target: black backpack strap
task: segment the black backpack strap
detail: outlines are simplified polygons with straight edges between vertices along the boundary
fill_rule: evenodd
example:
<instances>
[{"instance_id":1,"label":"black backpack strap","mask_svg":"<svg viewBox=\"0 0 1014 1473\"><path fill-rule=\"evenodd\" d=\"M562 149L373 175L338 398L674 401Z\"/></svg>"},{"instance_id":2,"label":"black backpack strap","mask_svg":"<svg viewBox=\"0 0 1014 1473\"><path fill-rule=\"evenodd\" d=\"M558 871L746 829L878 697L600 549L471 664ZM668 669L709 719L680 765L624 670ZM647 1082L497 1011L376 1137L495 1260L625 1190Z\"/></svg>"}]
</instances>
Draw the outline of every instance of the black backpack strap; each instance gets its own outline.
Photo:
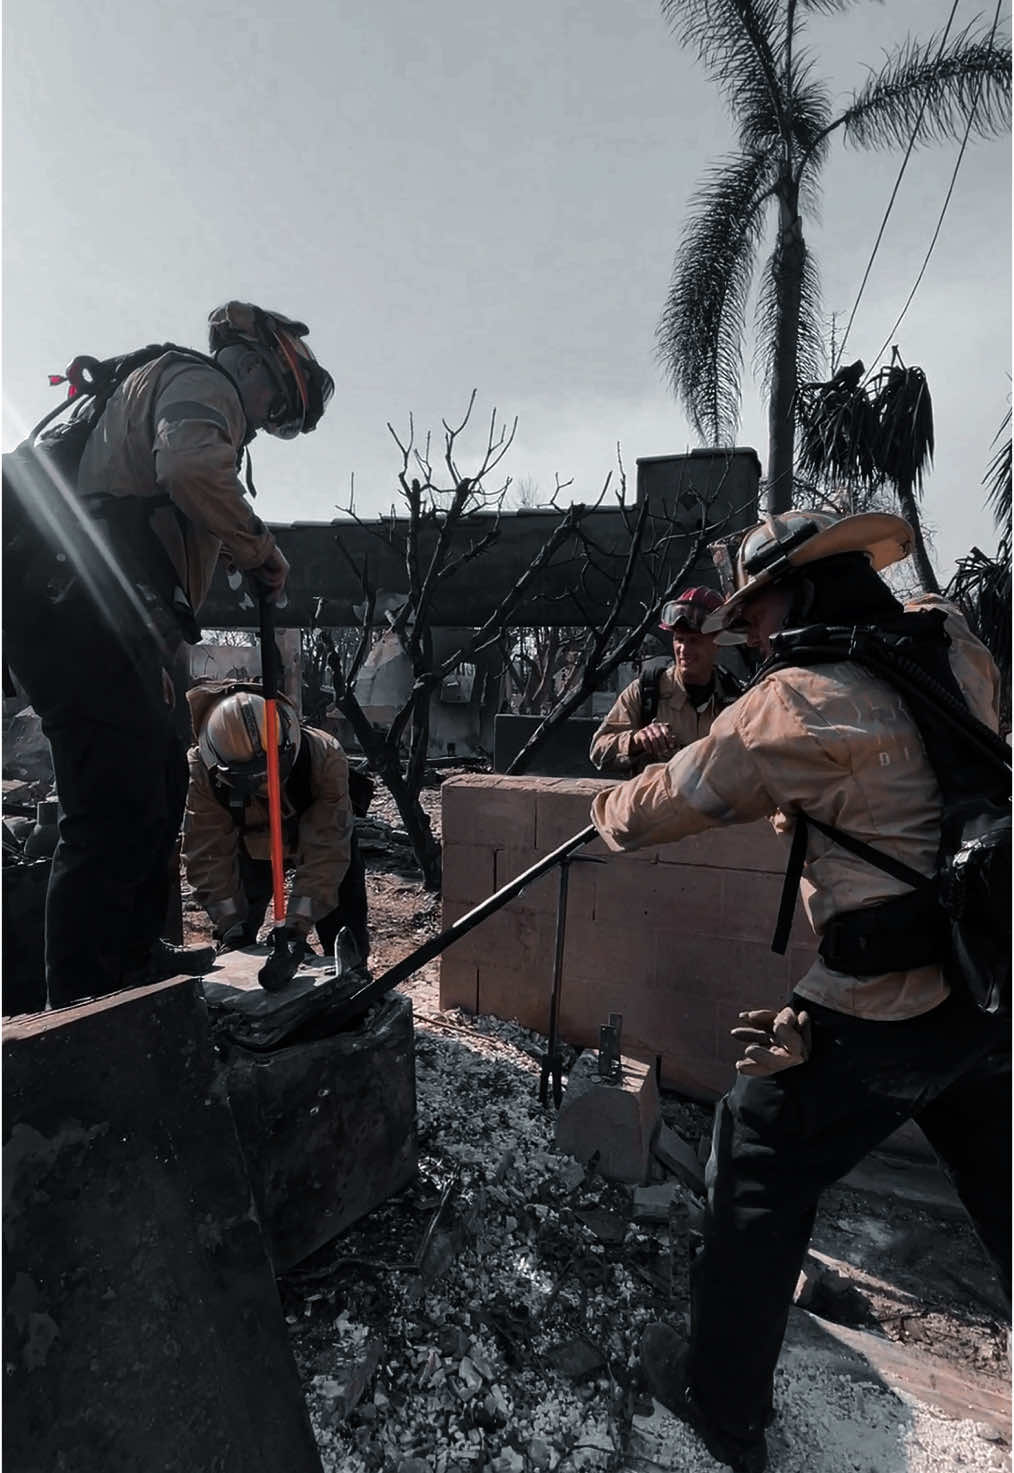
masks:
<instances>
[{"instance_id":1,"label":"black backpack strap","mask_svg":"<svg viewBox=\"0 0 1014 1473\"><path fill-rule=\"evenodd\" d=\"M935 888L935 880L836 827L799 812L795 816L796 820L775 930L771 945L772 951L783 956L787 948L799 886L805 861L808 829L811 825L843 848L894 878L918 890Z\"/></svg>"},{"instance_id":2,"label":"black backpack strap","mask_svg":"<svg viewBox=\"0 0 1014 1473\"><path fill-rule=\"evenodd\" d=\"M639 694L641 713L641 728L649 725L654 721L658 711L661 670L656 665L642 670L639 677Z\"/></svg>"},{"instance_id":3,"label":"black backpack strap","mask_svg":"<svg viewBox=\"0 0 1014 1473\"><path fill-rule=\"evenodd\" d=\"M808 821L806 815L797 813L789 857L786 868L775 930L770 949L781 956L785 954L791 929L798 892L806 855Z\"/></svg>"},{"instance_id":4,"label":"black backpack strap","mask_svg":"<svg viewBox=\"0 0 1014 1473\"><path fill-rule=\"evenodd\" d=\"M911 867L832 825L826 824L808 815L807 822L845 849L896 879L917 889L934 886L934 878L922 874Z\"/></svg>"}]
</instances>

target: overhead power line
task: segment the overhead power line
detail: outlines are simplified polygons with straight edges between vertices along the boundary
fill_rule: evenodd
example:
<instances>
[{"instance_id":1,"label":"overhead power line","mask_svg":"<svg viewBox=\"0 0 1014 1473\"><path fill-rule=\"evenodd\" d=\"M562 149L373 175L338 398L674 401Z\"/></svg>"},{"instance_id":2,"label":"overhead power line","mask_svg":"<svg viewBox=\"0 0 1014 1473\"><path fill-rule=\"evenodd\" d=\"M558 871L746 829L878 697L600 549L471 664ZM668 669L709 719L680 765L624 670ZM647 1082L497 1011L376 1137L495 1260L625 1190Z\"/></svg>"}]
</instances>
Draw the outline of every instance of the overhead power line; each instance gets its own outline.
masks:
<instances>
[{"instance_id":1,"label":"overhead power line","mask_svg":"<svg viewBox=\"0 0 1014 1473\"><path fill-rule=\"evenodd\" d=\"M831 364L832 375L842 360L845 345L852 327L890 216L912 153L928 101L929 91L925 93L891 194L839 347L837 357ZM959 0L954 0L947 23L941 38L937 59L941 56L955 18Z\"/></svg>"},{"instance_id":2,"label":"overhead power line","mask_svg":"<svg viewBox=\"0 0 1014 1473\"><path fill-rule=\"evenodd\" d=\"M920 285L941 230L944 218L952 196L968 142L985 77L980 80L969 114L968 120L955 164L935 229L915 281L902 309L868 371L867 378L872 374L886 350L891 344L898 327L906 314ZM993 42L999 21L1003 0L998 0L988 44Z\"/></svg>"}]
</instances>

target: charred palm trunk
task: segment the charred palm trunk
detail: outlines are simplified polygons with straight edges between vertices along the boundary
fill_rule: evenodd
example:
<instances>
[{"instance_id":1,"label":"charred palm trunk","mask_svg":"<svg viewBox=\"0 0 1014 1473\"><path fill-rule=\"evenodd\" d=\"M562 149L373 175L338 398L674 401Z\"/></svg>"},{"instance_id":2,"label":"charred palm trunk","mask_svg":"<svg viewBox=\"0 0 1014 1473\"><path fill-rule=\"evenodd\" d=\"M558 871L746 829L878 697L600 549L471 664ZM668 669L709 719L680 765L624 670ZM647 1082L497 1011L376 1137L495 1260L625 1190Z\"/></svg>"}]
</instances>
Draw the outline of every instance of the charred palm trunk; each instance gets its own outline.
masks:
<instances>
[{"instance_id":1,"label":"charred palm trunk","mask_svg":"<svg viewBox=\"0 0 1014 1473\"><path fill-rule=\"evenodd\" d=\"M904 517L913 530L913 539L912 558L921 584L925 592L940 595L941 589L926 546L922 530L919 506L911 486L897 485L896 492L899 506Z\"/></svg>"},{"instance_id":2,"label":"charred palm trunk","mask_svg":"<svg viewBox=\"0 0 1014 1473\"><path fill-rule=\"evenodd\" d=\"M774 262L777 329L772 368L769 414L769 439L767 509L770 513L784 511L791 507L793 490L798 341L805 255L805 247L798 210L798 186L790 180L783 183L779 192L779 235Z\"/></svg>"}]
</instances>

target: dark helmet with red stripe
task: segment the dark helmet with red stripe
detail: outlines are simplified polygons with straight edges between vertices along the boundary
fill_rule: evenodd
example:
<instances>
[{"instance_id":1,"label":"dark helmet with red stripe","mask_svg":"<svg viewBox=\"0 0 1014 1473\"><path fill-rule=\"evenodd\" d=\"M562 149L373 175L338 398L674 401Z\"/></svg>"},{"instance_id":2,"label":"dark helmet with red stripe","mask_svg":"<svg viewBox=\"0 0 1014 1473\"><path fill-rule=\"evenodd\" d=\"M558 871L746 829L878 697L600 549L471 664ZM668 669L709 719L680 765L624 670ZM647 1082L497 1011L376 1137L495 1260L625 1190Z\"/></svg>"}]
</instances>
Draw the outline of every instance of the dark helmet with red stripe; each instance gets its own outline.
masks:
<instances>
[{"instance_id":1,"label":"dark helmet with red stripe","mask_svg":"<svg viewBox=\"0 0 1014 1473\"><path fill-rule=\"evenodd\" d=\"M267 432L280 438L288 439L315 429L334 393L332 376L320 365L305 340L309 330L305 324L249 303L230 301L212 312L209 317L209 343L213 354L232 344L253 347L276 383L278 396L263 426Z\"/></svg>"}]
</instances>

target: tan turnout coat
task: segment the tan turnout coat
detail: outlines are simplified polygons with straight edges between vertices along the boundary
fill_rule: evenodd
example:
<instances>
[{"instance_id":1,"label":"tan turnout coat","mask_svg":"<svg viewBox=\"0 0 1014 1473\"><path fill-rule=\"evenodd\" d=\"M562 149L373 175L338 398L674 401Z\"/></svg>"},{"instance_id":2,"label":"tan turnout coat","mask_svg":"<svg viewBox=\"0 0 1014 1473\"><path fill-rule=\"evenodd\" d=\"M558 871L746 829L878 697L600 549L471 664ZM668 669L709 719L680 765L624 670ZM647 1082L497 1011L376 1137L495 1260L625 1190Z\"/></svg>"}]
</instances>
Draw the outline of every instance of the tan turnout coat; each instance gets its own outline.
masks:
<instances>
[{"instance_id":1,"label":"tan turnout coat","mask_svg":"<svg viewBox=\"0 0 1014 1473\"><path fill-rule=\"evenodd\" d=\"M154 509L150 524L167 552L192 608L197 611L205 600L219 555L223 552L238 569L247 570L263 564L275 541L247 502L237 466L247 432L247 421L238 393L226 376L210 366L170 352L134 371L113 394L85 448L78 475L79 493L152 498L167 493L174 504Z\"/></svg>"},{"instance_id":2,"label":"tan turnout coat","mask_svg":"<svg viewBox=\"0 0 1014 1473\"><path fill-rule=\"evenodd\" d=\"M672 665L661 672L659 679L657 721L668 724L681 748L707 734L719 713L739 697L739 690L720 666L715 666L713 691L706 704L698 710L692 705L679 677L676 667ZM631 739L644 725L639 680L634 680L621 693L593 736L589 756L594 766L604 772L630 772L642 770L651 759L644 754L631 754Z\"/></svg>"},{"instance_id":3,"label":"tan turnout coat","mask_svg":"<svg viewBox=\"0 0 1014 1473\"><path fill-rule=\"evenodd\" d=\"M313 728L301 729L310 754L310 787L314 802L299 818L297 843L285 842L285 854L295 865L287 911L287 920L304 931L337 906L339 887L348 867L354 820L349 798L347 758L335 737ZM183 856L189 883L219 931L245 920L247 905L240 881L238 852L241 843L252 860L271 860L267 798L253 797L245 807L245 828L241 835L228 809L216 798L207 769L195 745L189 752L189 784L183 832ZM188 691L195 736L199 734L214 702L237 687L231 682L211 682ZM283 783L283 837L289 833L293 808L286 802Z\"/></svg>"},{"instance_id":4,"label":"tan turnout coat","mask_svg":"<svg viewBox=\"0 0 1014 1473\"><path fill-rule=\"evenodd\" d=\"M794 808L840 828L929 876L935 871L941 804L939 789L915 725L896 691L850 662L775 671L718 717L707 736L663 764L652 764L640 775L596 797L591 816L610 849L629 850L672 842L712 827L769 818L778 834L791 835ZM831 970L819 957L794 988L801 996L846 1014L885 1021L909 1018L931 1010L947 996L948 988L938 966L857 979ZM834 914L877 904L908 891L908 887L853 855L810 827L802 891L803 902L817 937ZM908 608L945 607L952 669L973 713L996 730L999 677L988 651L971 634L959 612L941 600L926 597Z\"/></svg>"}]
</instances>

